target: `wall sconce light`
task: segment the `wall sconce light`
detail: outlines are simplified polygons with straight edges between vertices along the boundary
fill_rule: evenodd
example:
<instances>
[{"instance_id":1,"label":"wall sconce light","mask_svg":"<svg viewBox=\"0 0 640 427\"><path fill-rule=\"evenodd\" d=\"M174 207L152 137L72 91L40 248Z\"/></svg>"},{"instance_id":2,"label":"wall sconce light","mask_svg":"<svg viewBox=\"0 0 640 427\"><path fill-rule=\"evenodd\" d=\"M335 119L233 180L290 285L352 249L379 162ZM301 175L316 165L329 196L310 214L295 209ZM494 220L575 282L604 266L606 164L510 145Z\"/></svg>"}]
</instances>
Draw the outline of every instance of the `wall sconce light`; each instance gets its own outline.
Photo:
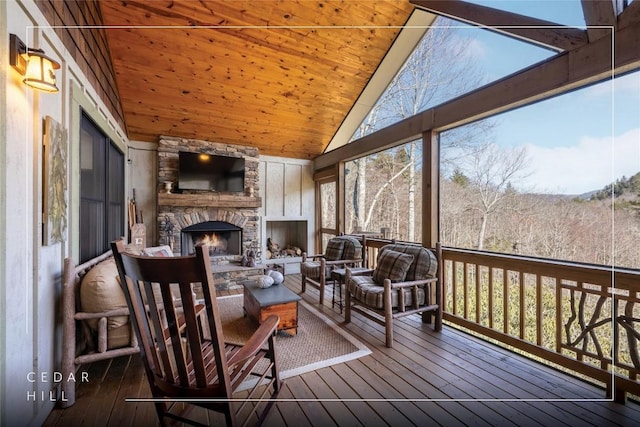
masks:
<instances>
[{"instance_id":1,"label":"wall sconce light","mask_svg":"<svg viewBox=\"0 0 640 427\"><path fill-rule=\"evenodd\" d=\"M59 90L56 85L55 70L60 69L60 64L45 55L43 50L39 49L28 48L23 41L14 34L10 34L10 63L21 75L25 76L23 82L27 85L40 90L51 93L57 93Z\"/></svg>"}]
</instances>

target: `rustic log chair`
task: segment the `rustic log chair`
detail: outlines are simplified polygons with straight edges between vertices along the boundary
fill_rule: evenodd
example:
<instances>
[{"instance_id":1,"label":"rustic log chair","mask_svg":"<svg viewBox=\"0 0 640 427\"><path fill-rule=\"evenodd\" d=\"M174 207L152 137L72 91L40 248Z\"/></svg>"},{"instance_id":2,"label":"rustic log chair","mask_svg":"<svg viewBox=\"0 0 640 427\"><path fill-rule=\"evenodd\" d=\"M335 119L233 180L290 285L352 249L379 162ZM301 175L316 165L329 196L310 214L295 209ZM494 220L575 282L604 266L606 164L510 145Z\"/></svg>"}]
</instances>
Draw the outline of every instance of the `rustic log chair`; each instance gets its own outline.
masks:
<instances>
[{"instance_id":1,"label":"rustic log chair","mask_svg":"<svg viewBox=\"0 0 640 427\"><path fill-rule=\"evenodd\" d=\"M70 377L74 376L81 364L139 353L137 340L129 324L115 330L109 329L108 324L111 319L120 319L124 316L129 316L128 308L124 307L111 309L99 312L89 312L81 309L80 294L80 288L83 280L90 271L98 266L109 262L113 252L110 250L94 258L76 266L73 259L69 257L64 260L62 299L63 325L62 330L63 341L62 346L62 363L61 370L64 379L61 383L62 397L58 405L63 408L71 406L75 403L75 388L77 383L81 382L79 378L69 381ZM109 343L114 337L114 333L119 335L116 340L122 342L123 338L128 342L123 345L117 345L113 348L109 348ZM86 322L91 321L97 322L97 328L94 333ZM129 334L123 334L122 328L129 328ZM116 273L114 268L114 283Z\"/></svg>"},{"instance_id":2,"label":"rustic log chair","mask_svg":"<svg viewBox=\"0 0 640 427\"><path fill-rule=\"evenodd\" d=\"M320 289L319 303L323 305L324 299L324 292L327 281L331 281L331 271L335 269L364 265L366 252L366 243L362 235L362 243L357 237L343 235L331 239L327 242L327 246L324 254L313 255L309 256L305 253L302 254L302 259L300 268L301 276L301 289L303 294L306 290L306 284L311 284Z\"/></svg>"},{"instance_id":3,"label":"rustic log chair","mask_svg":"<svg viewBox=\"0 0 640 427\"><path fill-rule=\"evenodd\" d=\"M385 346L391 348L393 344L393 319L421 312L423 323L429 323L434 314L434 329L439 332L442 327L442 259L441 244L437 244L435 249L431 250L414 244L398 244L387 245L381 248L378 254L376 268L371 272L355 275L348 269L346 275L346 293L345 322L350 323L352 310L357 312L385 327Z\"/></svg>"},{"instance_id":4,"label":"rustic log chair","mask_svg":"<svg viewBox=\"0 0 640 427\"><path fill-rule=\"evenodd\" d=\"M82 382L82 373L77 372L80 366L84 364L139 353L137 339L129 319L129 311L117 278L117 268L110 250L79 265L75 264L73 258L69 257L64 260L62 299L63 326L62 357L61 371L64 379L61 384L62 391L58 405L63 408L69 407L75 404L76 385ZM126 250L133 253L151 256L174 256L169 246L143 247L131 243ZM176 303L181 304L180 298L176 298Z\"/></svg>"},{"instance_id":5,"label":"rustic log chair","mask_svg":"<svg viewBox=\"0 0 640 427\"><path fill-rule=\"evenodd\" d=\"M183 398L195 399L185 403L224 413L227 425L237 425L237 413L247 414L245 424L255 420L258 425L264 421L282 385L276 360L275 334L279 318L273 314L263 322L244 346L226 344L224 339L208 252L201 246L196 247L196 256L165 258L137 256L123 252L124 244L120 241L112 243L112 249L138 341L147 377L153 397L161 400L154 402L161 425L168 418L196 425L202 425L186 418L176 399ZM176 308L170 284L177 284L182 302L182 313ZM198 283L202 285L203 303L197 302L192 296L192 287ZM233 395L245 380L243 387L251 385L250 391L242 393L242 400ZM267 404L261 398L271 391Z\"/></svg>"}]
</instances>

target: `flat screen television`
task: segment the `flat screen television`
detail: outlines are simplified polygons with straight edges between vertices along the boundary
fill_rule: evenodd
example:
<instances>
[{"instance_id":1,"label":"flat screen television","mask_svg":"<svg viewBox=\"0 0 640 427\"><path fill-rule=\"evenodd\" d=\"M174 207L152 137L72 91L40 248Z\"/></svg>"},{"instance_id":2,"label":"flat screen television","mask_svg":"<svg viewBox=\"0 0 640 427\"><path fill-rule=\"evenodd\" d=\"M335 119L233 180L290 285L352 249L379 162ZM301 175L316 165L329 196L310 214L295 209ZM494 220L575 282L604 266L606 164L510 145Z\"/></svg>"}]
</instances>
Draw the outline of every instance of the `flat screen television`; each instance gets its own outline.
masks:
<instances>
[{"instance_id":1,"label":"flat screen television","mask_svg":"<svg viewBox=\"0 0 640 427\"><path fill-rule=\"evenodd\" d=\"M244 192L245 163L244 158L199 153L185 152L180 151L179 154L179 165L178 188L184 190L203 190L223 192Z\"/></svg>"}]
</instances>

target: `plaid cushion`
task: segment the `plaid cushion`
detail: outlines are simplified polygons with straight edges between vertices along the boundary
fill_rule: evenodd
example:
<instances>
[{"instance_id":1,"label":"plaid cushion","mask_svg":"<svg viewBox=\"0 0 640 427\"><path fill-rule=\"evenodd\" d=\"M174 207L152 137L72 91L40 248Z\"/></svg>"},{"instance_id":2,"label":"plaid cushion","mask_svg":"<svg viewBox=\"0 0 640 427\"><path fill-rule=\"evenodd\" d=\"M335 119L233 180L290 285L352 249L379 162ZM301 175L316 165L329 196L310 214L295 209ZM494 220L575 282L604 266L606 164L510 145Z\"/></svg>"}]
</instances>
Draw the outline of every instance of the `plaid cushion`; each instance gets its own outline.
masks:
<instances>
[{"instance_id":1,"label":"plaid cushion","mask_svg":"<svg viewBox=\"0 0 640 427\"><path fill-rule=\"evenodd\" d=\"M340 236L335 238L344 241L344 247L341 259L347 259L345 260L356 259L362 259L362 246L360 242L357 238L350 236Z\"/></svg>"},{"instance_id":2,"label":"plaid cushion","mask_svg":"<svg viewBox=\"0 0 640 427\"><path fill-rule=\"evenodd\" d=\"M430 250L418 245L398 244L392 244L382 247L378 255L378 263L384 251L389 250L413 255L414 261L407 272L405 280L408 281L418 280L435 277L437 270L437 260L434 253Z\"/></svg>"},{"instance_id":3,"label":"plaid cushion","mask_svg":"<svg viewBox=\"0 0 640 427\"><path fill-rule=\"evenodd\" d=\"M374 282L372 276L354 276L350 278L347 288L353 297L355 299L370 307L381 310L384 309L384 287ZM413 297L411 289L404 289L405 306L411 306ZM418 288L417 296L419 305L425 304L425 295L424 288ZM398 292L392 291L391 293L392 307L396 308L398 304Z\"/></svg>"},{"instance_id":4,"label":"plaid cushion","mask_svg":"<svg viewBox=\"0 0 640 427\"><path fill-rule=\"evenodd\" d=\"M386 278L394 282L399 282L404 281L408 271L414 259L413 255L409 254L406 254L388 249L382 252L378 258L377 265L373 273L373 281L379 284L383 283Z\"/></svg>"},{"instance_id":5,"label":"plaid cushion","mask_svg":"<svg viewBox=\"0 0 640 427\"><path fill-rule=\"evenodd\" d=\"M321 263L316 261L306 261L303 263L301 263L301 274L307 277L316 279L320 278Z\"/></svg>"},{"instance_id":6,"label":"plaid cushion","mask_svg":"<svg viewBox=\"0 0 640 427\"><path fill-rule=\"evenodd\" d=\"M333 238L328 241L327 246L325 253L325 259L329 261L339 260L343 258L342 257L345 241L342 239L337 238Z\"/></svg>"}]
</instances>

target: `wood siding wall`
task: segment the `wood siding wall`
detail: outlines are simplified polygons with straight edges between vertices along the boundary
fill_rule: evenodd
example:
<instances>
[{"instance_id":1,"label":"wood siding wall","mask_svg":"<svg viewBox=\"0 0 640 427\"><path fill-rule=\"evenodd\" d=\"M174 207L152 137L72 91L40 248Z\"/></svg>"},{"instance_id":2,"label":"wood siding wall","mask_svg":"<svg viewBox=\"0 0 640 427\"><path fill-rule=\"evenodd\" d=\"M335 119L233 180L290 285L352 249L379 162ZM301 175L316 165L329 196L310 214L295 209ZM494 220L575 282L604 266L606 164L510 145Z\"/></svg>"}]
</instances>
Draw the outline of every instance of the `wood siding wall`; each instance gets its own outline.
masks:
<instances>
[{"instance_id":1,"label":"wood siding wall","mask_svg":"<svg viewBox=\"0 0 640 427\"><path fill-rule=\"evenodd\" d=\"M122 129L126 129L124 117L121 105L105 29L101 28L87 28L87 27L104 25L102 14L97 1L34 1L37 5L67 49L86 77L89 83L96 91Z\"/></svg>"}]
</instances>

